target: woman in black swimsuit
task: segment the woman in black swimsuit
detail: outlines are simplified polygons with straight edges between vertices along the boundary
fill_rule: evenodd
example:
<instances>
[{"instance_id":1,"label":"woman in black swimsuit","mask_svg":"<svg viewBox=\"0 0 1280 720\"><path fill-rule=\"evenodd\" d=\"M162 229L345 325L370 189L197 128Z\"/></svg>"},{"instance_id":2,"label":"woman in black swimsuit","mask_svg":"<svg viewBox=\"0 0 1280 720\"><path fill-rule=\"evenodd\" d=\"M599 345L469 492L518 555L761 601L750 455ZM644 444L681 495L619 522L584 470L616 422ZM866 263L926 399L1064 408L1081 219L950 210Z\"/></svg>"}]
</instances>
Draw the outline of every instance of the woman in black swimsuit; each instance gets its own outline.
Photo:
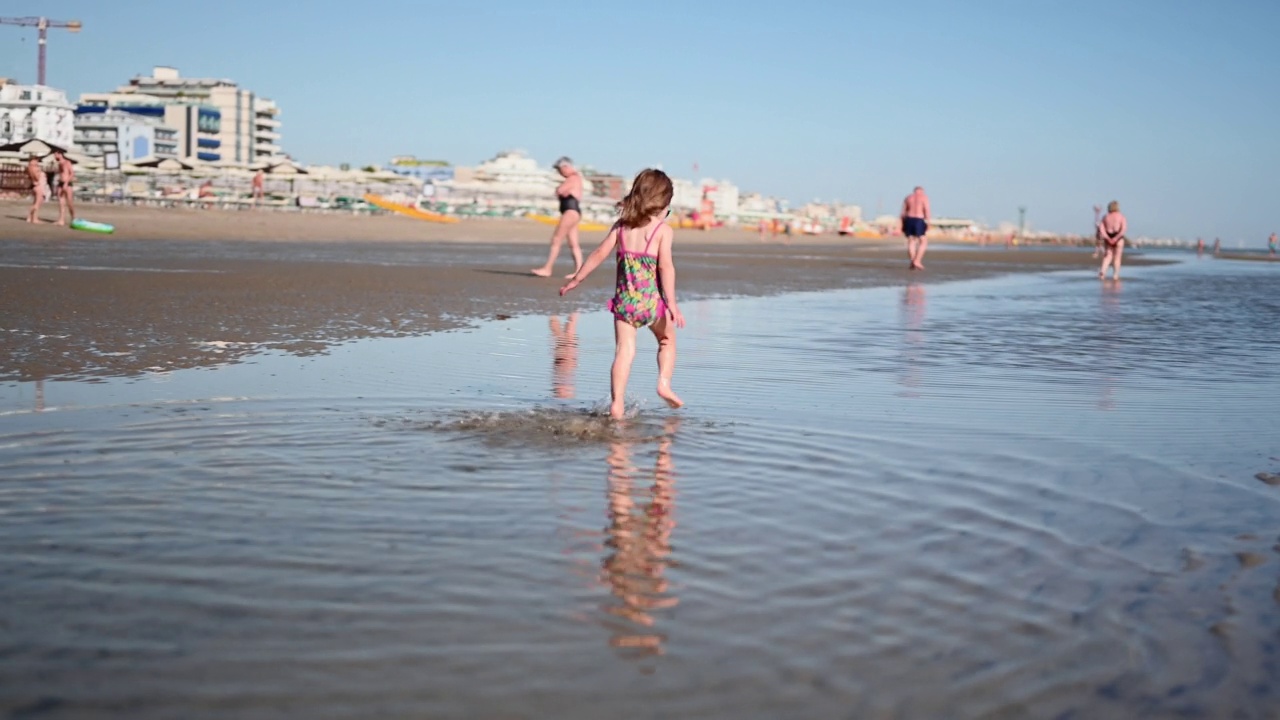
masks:
<instances>
[{"instance_id":1,"label":"woman in black swimsuit","mask_svg":"<svg viewBox=\"0 0 1280 720\"><path fill-rule=\"evenodd\" d=\"M1124 246L1127 230L1127 220L1120 211L1118 202L1112 201L1108 206L1108 212L1102 219L1098 226L1098 236L1103 240L1104 252L1099 277L1105 278L1108 265L1114 265L1114 278L1119 280Z\"/></svg>"},{"instance_id":2,"label":"woman in black swimsuit","mask_svg":"<svg viewBox=\"0 0 1280 720\"><path fill-rule=\"evenodd\" d=\"M572 279L582 267L583 257L579 243L578 226L581 219L580 199L583 192L582 176L575 170L569 157L561 157L553 166L565 180L556 188L561 216L551 240L551 245L547 261L543 266L532 270L532 274L542 277L550 277L562 243L567 237L575 264L574 272L565 277Z\"/></svg>"}]
</instances>

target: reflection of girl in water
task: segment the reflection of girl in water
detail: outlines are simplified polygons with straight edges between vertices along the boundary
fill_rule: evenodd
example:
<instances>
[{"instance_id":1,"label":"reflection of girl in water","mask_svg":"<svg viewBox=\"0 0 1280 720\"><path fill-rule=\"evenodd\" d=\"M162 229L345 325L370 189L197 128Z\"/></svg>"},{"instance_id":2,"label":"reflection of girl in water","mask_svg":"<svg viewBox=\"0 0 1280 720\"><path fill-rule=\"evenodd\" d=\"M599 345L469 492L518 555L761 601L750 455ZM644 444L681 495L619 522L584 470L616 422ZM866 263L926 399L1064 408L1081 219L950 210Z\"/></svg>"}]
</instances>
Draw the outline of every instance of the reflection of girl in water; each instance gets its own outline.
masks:
<instances>
[{"instance_id":1,"label":"reflection of girl in water","mask_svg":"<svg viewBox=\"0 0 1280 720\"><path fill-rule=\"evenodd\" d=\"M554 397L562 399L573 399L575 395L574 378L577 365L577 345L576 324L579 314L575 312L570 314L562 326L558 316L551 316L549 323L553 346L553 365L552 392Z\"/></svg>"},{"instance_id":2,"label":"reflection of girl in water","mask_svg":"<svg viewBox=\"0 0 1280 720\"><path fill-rule=\"evenodd\" d=\"M607 553L602 563L602 578L613 594L613 601L603 608L607 613L628 621L626 626L615 627L610 643L613 647L638 649L645 655L661 654L664 636L651 630L655 622L652 612L676 606L678 599L668 594L670 587L663 573L670 562L674 501L674 472L670 449L680 418L672 417L667 420L658 445L652 485L646 490L637 490L635 480L638 470L631 462L631 442L620 439L612 443L608 459L608 497L609 525L605 528Z\"/></svg>"}]
</instances>

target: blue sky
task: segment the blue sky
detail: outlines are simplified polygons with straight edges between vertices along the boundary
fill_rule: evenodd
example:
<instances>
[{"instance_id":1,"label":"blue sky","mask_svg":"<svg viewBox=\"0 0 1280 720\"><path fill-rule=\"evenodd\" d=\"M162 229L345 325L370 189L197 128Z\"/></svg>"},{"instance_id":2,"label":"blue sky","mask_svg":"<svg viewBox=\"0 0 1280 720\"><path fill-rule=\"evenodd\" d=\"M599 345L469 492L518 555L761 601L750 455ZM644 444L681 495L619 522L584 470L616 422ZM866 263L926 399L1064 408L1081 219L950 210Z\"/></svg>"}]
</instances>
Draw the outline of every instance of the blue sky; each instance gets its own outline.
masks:
<instances>
[{"instance_id":1,"label":"blue sky","mask_svg":"<svg viewBox=\"0 0 1280 720\"><path fill-rule=\"evenodd\" d=\"M303 162L379 164L402 152L472 165L505 148L524 148L546 165L561 153L606 170L629 174L651 163L688 177L696 160L702 174L796 201L838 199L863 205L865 215L893 211L913 185L923 184L938 213L995 222L1014 219L1025 204L1032 227L1088 233L1094 204L1119 199L1137 234L1220 237L1229 245L1262 243L1280 224L1280 3L1274 0L970 0L617 2L486 0L441 3L418 0L178 3L147 0L11 0L2 13L83 20L82 34L52 33L48 81L73 93L110 89L158 64L177 65L184 75L227 77L282 104L283 147ZM0 75L34 80L35 36L31 30L0 26Z\"/></svg>"}]
</instances>

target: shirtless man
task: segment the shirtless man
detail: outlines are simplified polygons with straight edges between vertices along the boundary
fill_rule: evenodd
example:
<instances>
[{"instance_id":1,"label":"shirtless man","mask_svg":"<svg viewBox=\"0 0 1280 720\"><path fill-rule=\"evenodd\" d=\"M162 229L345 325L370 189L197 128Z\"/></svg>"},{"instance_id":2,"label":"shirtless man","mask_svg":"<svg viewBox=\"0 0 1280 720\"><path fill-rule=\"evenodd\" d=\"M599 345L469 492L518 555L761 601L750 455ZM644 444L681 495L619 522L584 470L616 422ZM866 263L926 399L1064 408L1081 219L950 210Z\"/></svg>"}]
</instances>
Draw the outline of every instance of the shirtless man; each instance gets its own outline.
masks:
<instances>
[{"instance_id":1,"label":"shirtless man","mask_svg":"<svg viewBox=\"0 0 1280 720\"><path fill-rule=\"evenodd\" d=\"M531 270L532 274L541 277L550 277L562 244L567 237L575 264L575 270L565 277L572 279L582 267L583 257L579 242L579 233L578 228L581 217L580 201L583 196L584 188L583 179L568 157L561 157L556 162L554 167L564 179L556 189L561 218L552 236L548 260L543 266Z\"/></svg>"},{"instance_id":2,"label":"shirtless man","mask_svg":"<svg viewBox=\"0 0 1280 720\"><path fill-rule=\"evenodd\" d=\"M1108 206L1108 212L1102 219L1098 226L1098 233L1102 237L1104 245L1104 254L1098 278L1105 278L1108 265L1113 265L1113 278L1119 280L1124 246L1127 230L1127 220L1120 212L1118 201L1112 201Z\"/></svg>"},{"instance_id":3,"label":"shirtless man","mask_svg":"<svg viewBox=\"0 0 1280 720\"><path fill-rule=\"evenodd\" d=\"M29 159L27 167L27 174L32 186L33 201L27 217L27 222L35 224L43 224L38 215L41 207L45 200L48 186L46 175L36 156L32 155Z\"/></svg>"},{"instance_id":4,"label":"shirtless man","mask_svg":"<svg viewBox=\"0 0 1280 720\"><path fill-rule=\"evenodd\" d=\"M265 174L263 170L259 169L254 176L252 182L252 198L255 206L264 198Z\"/></svg>"},{"instance_id":5,"label":"shirtless man","mask_svg":"<svg viewBox=\"0 0 1280 720\"><path fill-rule=\"evenodd\" d=\"M69 213L70 221L75 221L75 211L73 201L75 174L73 163L60 151L56 151L54 155L57 163L59 183L57 189L59 204L59 217L57 224L61 226L67 225Z\"/></svg>"},{"instance_id":6,"label":"shirtless man","mask_svg":"<svg viewBox=\"0 0 1280 720\"><path fill-rule=\"evenodd\" d=\"M905 198L901 215L902 231L906 239L910 263L909 267L913 270L924 270L922 260L927 248L927 221L932 218L928 198L922 187L917 186L911 194Z\"/></svg>"}]
</instances>

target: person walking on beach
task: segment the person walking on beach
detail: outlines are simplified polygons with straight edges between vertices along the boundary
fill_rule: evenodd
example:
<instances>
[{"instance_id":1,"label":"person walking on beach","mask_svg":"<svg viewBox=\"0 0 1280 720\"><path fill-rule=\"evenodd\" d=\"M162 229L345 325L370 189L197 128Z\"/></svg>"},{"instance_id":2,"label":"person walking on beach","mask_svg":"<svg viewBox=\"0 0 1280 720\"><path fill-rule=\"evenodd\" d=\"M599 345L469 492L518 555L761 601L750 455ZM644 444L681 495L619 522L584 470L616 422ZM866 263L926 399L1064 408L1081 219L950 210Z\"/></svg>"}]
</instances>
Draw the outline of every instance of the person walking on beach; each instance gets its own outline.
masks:
<instances>
[{"instance_id":1,"label":"person walking on beach","mask_svg":"<svg viewBox=\"0 0 1280 720\"><path fill-rule=\"evenodd\" d=\"M1220 254L1221 244L1220 238L1215 238L1212 250L1212 254L1216 257Z\"/></svg>"},{"instance_id":2,"label":"person walking on beach","mask_svg":"<svg viewBox=\"0 0 1280 720\"><path fill-rule=\"evenodd\" d=\"M58 172L57 196L59 201L59 217L57 224L61 226L66 226L68 222L68 215L71 222L75 221L75 212L73 198L75 175L73 163L60 151L55 151L55 156Z\"/></svg>"},{"instance_id":3,"label":"person walking on beach","mask_svg":"<svg viewBox=\"0 0 1280 720\"><path fill-rule=\"evenodd\" d=\"M658 342L658 394L671 408L680 408L684 402L670 389L676 358L676 328L684 328L685 322L676 300L676 275L672 254L674 231L666 223L673 194L673 181L661 170L645 169L634 179L630 193L624 198L621 216L604 240L591 254L578 272L559 290L562 296L580 285L613 251L616 255L616 293L608 306L614 317L616 348L611 373L611 418L622 419L625 412L626 388L636 349L636 336L638 328L649 327Z\"/></svg>"},{"instance_id":4,"label":"person walking on beach","mask_svg":"<svg viewBox=\"0 0 1280 720\"><path fill-rule=\"evenodd\" d=\"M27 223L43 224L39 217L39 211L46 198L47 186L47 177L36 155L31 155L27 167L27 174L32 186L33 199L27 218Z\"/></svg>"},{"instance_id":5,"label":"person walking on beach","mask_svg":"<svg viewBox=\"0 0 1280 720\"><path fill-rule=\"evenodd\" d=\"M582 176L574 167L570 158L561 156L553 166L564 179L555 190L559 202L560 220L552 236L548 259L544 265L531 271L535 275L541 277L550 277L562 244L567 237L574 260L575 270L566 278L573 278L581 269L583 265L582 253L579 243L579 232L578 228L581 218L580 202L583 196L584 188Z\"/></svg>"},{"instance_id":6,"label":"person walking on beach","mask_svg":"<svg viewBox=\"0 0 1280 720\"><path fill-rule=\"evenodd\" d=\"M255 206L264 199L265 177L265 172L260 168L255 174L252 180L252 199Z\"/></svg>"},{"instance_id":7,"label":"person walking on beach","mask_svg":"<svg viewBox=\"0 0 1280 720\"><path fill-rule=\"evenodd\" d=\"M1277 235L1273 232L1269 237L1268 246L1269 244L1269 253L1272 257L1276 256L1277 252Z\"/></svg>"},{"instance_id":8,"label":"person walking on beach","mask_svg":"<svg viewBox=\"0 0 1280 720\"><path fill-rule=\"evenodd\" d=\"M929 201L922 187L917 186L911 194L905 198L901 217L902 231L906 239L910 263L909 268L913 270L924 270L922 262L927 246L927 237L928 221L931 217Z\"/></svg>"},{"instance_id":9,"label":"person walking on beach","mask_svg":"<svg viewBox=\"0 0 1280 720\"><path fill-rule=\"evenodd\" d=\"M1127 230L1127 220L1121 212L1117 201L1112 201L1108 206L1108 211L1099 224L1098 231L1102 237L1105 247L1101 266L1099 272L1099 278L1105 278L1108 266L1113 266L1113 277L1119 280L1124 246Z\"/></svg>"}]
</instances>

